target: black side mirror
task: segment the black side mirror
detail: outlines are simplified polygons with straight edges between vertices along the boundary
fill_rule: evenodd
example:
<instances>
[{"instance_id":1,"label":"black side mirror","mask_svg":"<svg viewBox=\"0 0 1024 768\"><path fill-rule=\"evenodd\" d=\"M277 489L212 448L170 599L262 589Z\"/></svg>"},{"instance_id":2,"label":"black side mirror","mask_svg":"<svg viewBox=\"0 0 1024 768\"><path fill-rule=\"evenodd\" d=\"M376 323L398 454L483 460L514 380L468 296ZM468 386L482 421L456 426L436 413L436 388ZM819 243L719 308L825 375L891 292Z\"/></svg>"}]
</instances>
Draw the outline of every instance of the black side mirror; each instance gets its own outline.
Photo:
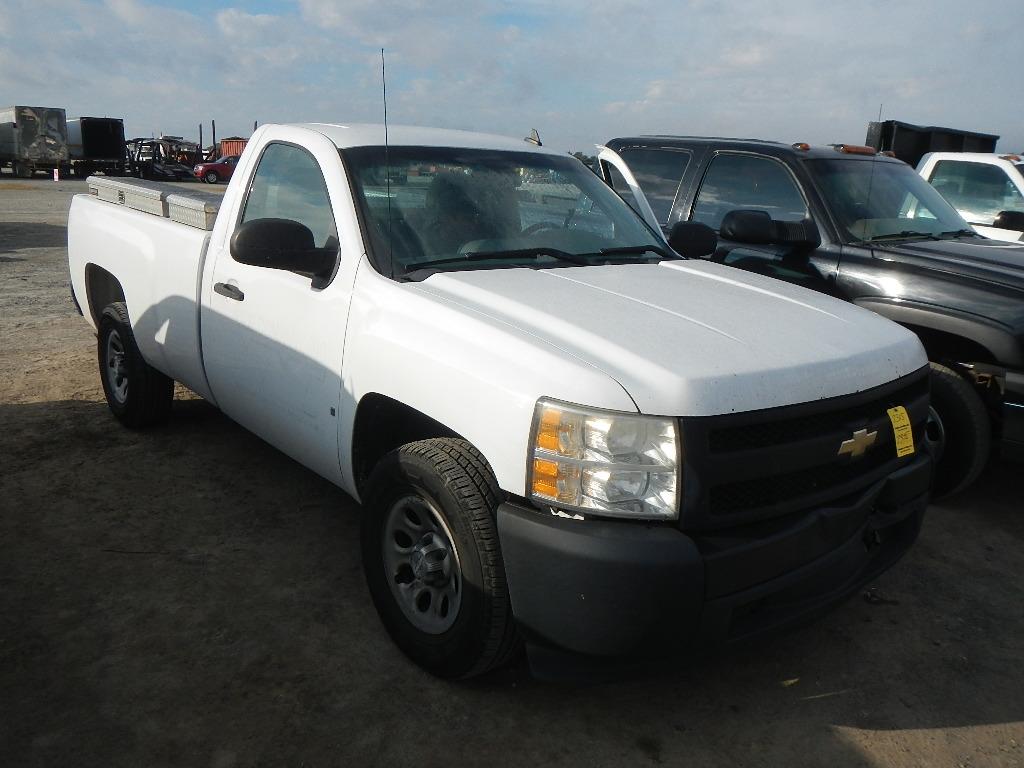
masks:
<instances>
[{"instance_id":1,"label":"black side mirror","mask_svg":"<svg viewBox=\"0 0 1024 768\"><path fill-rule=\"evenodd\" d=\"M796 248L812 250L821 245L820 233L814 221L808 218L795 222L773 220L767 212L759 210L740 210L729 211L723 219L720 228L721 237L735 242L751 244L769 244L788 245Z\"/></svg>"},{"instance_id":2,"label":"black side mirror","mask_svg":"<svg viewBox=\"0 0 1024 768\"><path fill-rule=\"evenodd\" d=\"M251 220L238 226L230 239L230 254L235 261L253 266L307 273L320 277L328 277L333 271L337 257L337 249L315 247L313 235L309 228L298 222L288 219L264 218Z\"/></svg>"},{"instance_id":3,"label":"black side mirror","mask_svg":"<svg viewBox=\"0 0 1024 768\"><path fill-rule=\"evenodd\" d=\"M713 254L717 247L717 236L713 229L702 223L680 221L673 226L669 235L668 242L671 248L682 256L689 258L696 258Z\"/></svg>"},{"instance_id":4,"label":"black side mirror","mask_svg":"<svg viewBox=\"0 0 1024 768\"><path fill-rule=\"evenodd\" d=\"M813 250L821 245L820 233L814 221L808 218L796 222L772 221L776 231L774 243L789 245L802 249Z\"/></svg>"},{"instance_id":5,"label":"black side mirror","mask_svg":"<svg viewBox=\"0 0 1024 768\"><path fill-rule=\"evenodd\" d=\"M775 232L774 223L767 212L759 210L740 210L729 211L722 220L719 231L722 238L735 242L753 244L769 244L775 241Z\"/></svg>"},{"instance_id":6,"label":"black side mirror","mask_svg":"<svg viewBox=\"0 0 1024 768\"><path fill-rule=\"evenodd\" d=\"M1002 211L996 217L993 223L993 227L1018 231L1024 231L1024 212L1020 211Z\"/></svg>"}]
</instances>

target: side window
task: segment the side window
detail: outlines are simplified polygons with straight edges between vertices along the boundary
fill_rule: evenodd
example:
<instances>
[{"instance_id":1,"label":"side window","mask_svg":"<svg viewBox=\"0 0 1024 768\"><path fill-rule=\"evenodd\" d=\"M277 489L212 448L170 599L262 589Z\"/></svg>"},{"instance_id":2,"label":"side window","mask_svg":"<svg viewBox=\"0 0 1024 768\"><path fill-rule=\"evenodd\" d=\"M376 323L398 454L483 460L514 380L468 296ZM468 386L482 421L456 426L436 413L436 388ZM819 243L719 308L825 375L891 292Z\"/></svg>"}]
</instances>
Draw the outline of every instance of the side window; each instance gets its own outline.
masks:
<instances>
[{"instance_id":1,"label":"side window","mask_svg":"<svg viewBox=\"0 0 1024 768\"><path fill-rule=\"evenodd\" d=\"M620 156L626 161L645 195L658 222L663 225L667 224L680 183L690 159L690 152L670 149L628 148L620 151ZM612 173L613 189L628 201L631 195L620 174Z\"/></svg>"},{"instance_id":2,"label":"side window","mask_svg":"<svg viewBox=\"0 0 1024 768\"><path fill-rule=\"evenodd\" d=\"M692 221L703 223L717 230L726 214L735 209L753 209L765 211L775 220L799 221L809 216L806 204L794 180L783 164L769 158L736 154L720 154L714 158L701 184L691 217Z\"/></svg>"},{"instance_id":3,"label":"side window","mask_svg":"<svg viewBox=\"0 0 1024 768\"><path fill-rule=\"evenodd\" d=\"M305 225L313 232L315 246L321 248L337 243L337 233L324 178L315 159L303 149L287 144L271 144L264 150L252 180L248 196L240 223L263 218L277 218L294 220Z\"/></svg>"},{"instance_id":4,"label":"side window","mask_svg":"<svg viewBox=\"0 0 1024 768\"><path fill-rule=\"evenodd\" d=\"M1005 210L1024 211L1024 199L1004 170L996 165L959 161L942 160L937 162L933 170L930 182L970 223L991 224L999 213Z\"/></svg>"}]
</instances>

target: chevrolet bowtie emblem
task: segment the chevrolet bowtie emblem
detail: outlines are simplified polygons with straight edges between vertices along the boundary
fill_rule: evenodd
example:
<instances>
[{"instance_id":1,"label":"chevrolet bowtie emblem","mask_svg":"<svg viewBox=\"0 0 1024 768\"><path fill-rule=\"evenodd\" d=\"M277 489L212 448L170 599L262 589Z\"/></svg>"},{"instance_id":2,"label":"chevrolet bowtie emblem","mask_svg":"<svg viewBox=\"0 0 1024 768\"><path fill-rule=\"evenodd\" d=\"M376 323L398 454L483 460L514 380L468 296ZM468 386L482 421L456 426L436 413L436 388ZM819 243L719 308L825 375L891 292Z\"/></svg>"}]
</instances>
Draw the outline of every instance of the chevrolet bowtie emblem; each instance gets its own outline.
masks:
<instances>
[{"instance_id":1,"label":"chevrolet bowtie emblem","mask_svg":"<svg viewBox=\"0 0 1024 768\"><path fill-rule=\"evenodd\" d=\"M850 455L851 458L856 458L861 456L865 453L867 449L875 443L877 436L877 431L869 432L865 429L860 429L855 431L850 439L843 441L840 446L838 451L838 455Z\"/></svg>"}]
</instances>

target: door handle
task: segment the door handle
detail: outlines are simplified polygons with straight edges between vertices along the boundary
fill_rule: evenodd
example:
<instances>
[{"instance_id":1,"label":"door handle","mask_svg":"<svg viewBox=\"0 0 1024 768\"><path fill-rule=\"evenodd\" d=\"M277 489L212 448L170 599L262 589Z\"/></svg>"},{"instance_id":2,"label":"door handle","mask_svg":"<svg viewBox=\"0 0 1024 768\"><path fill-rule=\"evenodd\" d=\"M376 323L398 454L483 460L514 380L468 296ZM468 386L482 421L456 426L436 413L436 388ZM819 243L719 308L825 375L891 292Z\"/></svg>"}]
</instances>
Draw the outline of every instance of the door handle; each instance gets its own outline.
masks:
<instances>
[{"instance_id":1,"label":"door handle","mask_svg":"<svg viewBox=\"0 0 1024 768\"><path fill-rule=\"evenodd\" d=\"M214 284L214 291L219 294L233 300L240 301L244 301L244 293L237 286L221 282L219 282Z\"/></svg>"}]
</instances>

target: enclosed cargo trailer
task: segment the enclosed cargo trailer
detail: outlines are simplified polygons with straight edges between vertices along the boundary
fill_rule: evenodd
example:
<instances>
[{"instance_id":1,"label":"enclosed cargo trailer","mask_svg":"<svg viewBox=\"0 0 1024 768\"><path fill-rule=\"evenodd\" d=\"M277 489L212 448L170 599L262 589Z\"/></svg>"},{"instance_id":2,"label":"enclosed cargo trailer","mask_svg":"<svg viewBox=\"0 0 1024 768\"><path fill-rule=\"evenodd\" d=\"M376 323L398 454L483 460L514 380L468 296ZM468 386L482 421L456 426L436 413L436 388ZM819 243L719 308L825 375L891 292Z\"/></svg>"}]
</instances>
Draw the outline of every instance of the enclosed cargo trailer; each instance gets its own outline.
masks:
<instances>
[{"instance_id":1,"label":"enclosed cargo trailer","mask_svg":"<svg viewBox=\"0 0 1024 768\"><path fill-rule=\"evenodd\" d=\"M0 167L10 166L17 177L26 178L41 170L66 169L69 161L68 138L65 111L60 108L21 106L0 108Z\"/></svg>"},{"instance_id":2,"label":"enclosed cargo trailer","mask_svg":"<svg viewBox=\"0 0 1024 768\"><path fill-rule=\"evenodd\" d=\"M68 146L71 167L76 176L86 177L98 171L108 175L120 176L126 173L126 164L125 138L123 120L119 118L79 117L67 121Z\"/></svg>"}]
</instances>

